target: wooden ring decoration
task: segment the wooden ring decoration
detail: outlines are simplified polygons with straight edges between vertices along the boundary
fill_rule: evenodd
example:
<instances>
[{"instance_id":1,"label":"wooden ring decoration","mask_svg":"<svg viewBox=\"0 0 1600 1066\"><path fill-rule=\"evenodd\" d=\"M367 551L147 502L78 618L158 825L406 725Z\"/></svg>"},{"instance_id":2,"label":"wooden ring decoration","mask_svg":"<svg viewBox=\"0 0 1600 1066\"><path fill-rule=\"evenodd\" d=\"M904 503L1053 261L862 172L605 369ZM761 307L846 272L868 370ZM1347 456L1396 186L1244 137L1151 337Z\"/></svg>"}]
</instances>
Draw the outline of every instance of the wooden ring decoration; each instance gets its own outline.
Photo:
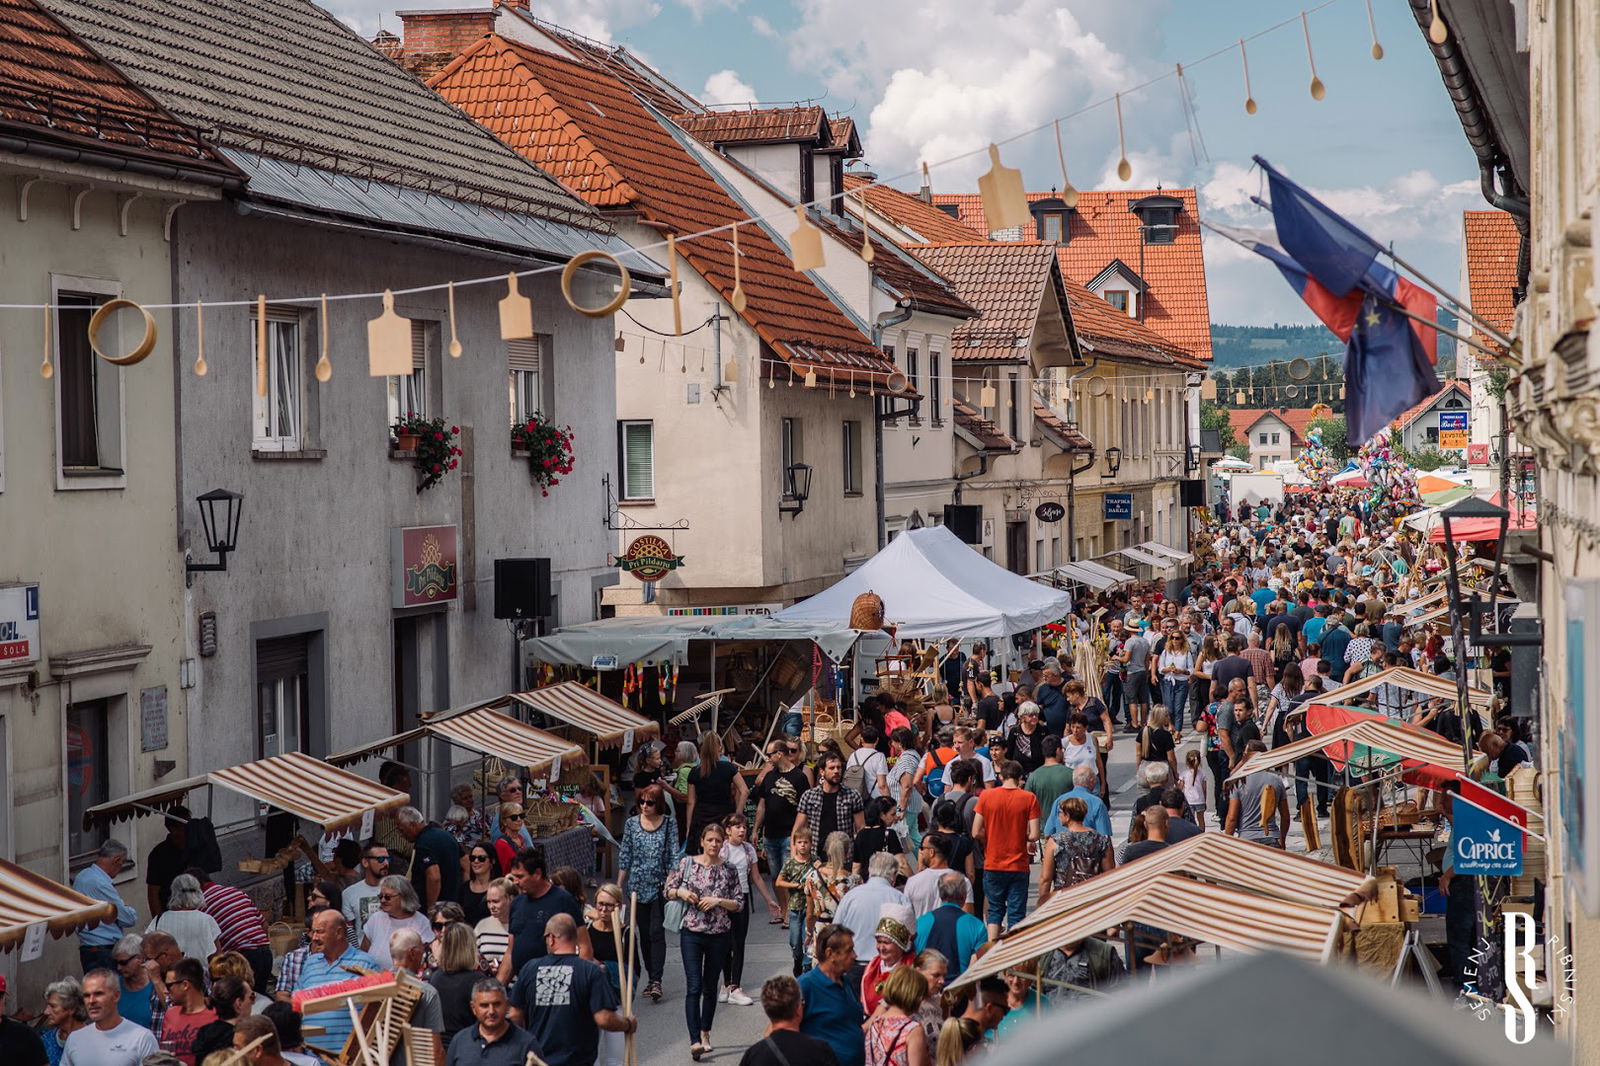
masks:
<instances>
[{"instance_id":1,"label":"wooden ring decoration","mask_svg":"<svg viewBox=\"0 0 1600 1066\"><path fill-rule=\"evenodd\" d=\"M561 286L563 297L571 309L580 314L593 319L610 317L626 303L630 287L630 275L628 270L615 255L597 250L590 250L578 254L570 260L561 273ZM600 259L608 260L617 266L620 277L620 291L610 302L598 307L584 307L576 302L571 291L571 283L576 271L588 263Z\"/></svg>"},{"instance_id":2,"label":"wooden ring decoration","mask_svg":"<svg viewBox=\"0 0 1600 1066\"><path fill-rule=\"evenodd\" d=\"M157 340L157 326L151 313L133 301L119 298L109 301L99 306L88 323L87 334L88 341L95 354L109 363L119 366L132 366L144 360L154 348ZM144 318L144 334L138 345L125 356L108 356L99 346L98 335L100 329L110 315L121 309L136 309Z\"/></svg>"},{"instance_id":3,"label":"wooden ring decoration","mask_svg":"<svg viewBox=\"0 0 1600 1066\"><path fill-rule=\"evenodd\" d=\"M1296 357L1288 363L1287 372L1294 381L1304 381L1310 376L1312 368L1309 360L1303 357Z\"/></svg>"},{"instance_id":4,"label":"wooden ring decoration","mask_svg":"<svg viewBox=\"0 0 1600 1066\"><path fill-rule=\"evenodd\" d=\"M1086 387L1091 396L1098 398L1104 396L1108 390L1107 382L1103 378L1095 377L1090 377Z\"/></svg>"}]
</instances>

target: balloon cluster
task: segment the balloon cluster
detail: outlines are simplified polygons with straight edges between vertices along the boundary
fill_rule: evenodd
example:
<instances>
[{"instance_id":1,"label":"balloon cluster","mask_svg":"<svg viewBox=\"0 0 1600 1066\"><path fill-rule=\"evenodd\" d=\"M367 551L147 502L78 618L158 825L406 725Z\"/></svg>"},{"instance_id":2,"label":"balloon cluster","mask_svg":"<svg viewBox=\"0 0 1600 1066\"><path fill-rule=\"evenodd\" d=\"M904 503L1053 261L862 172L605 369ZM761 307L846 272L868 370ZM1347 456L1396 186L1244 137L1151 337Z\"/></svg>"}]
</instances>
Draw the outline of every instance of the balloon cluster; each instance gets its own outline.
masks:
<instances>
[{"instance_id":1,"label":"balloon cluster","mask_svg":"<svg viewBox=\"0 0 1600 1066\"><path fill-rule=\"evenodd\" d=\"M1393 451L1391 428L1385 427L1373 436L1357 453L1356 462L1371 486L1369 502L1374 506L1388 499L1414 498L1417 494L1415 471Z\"/></svg>"},{"instance_id":2,"label":"balloon cluster","mask_svg":"<svg viewBox=\"0 0 1600 1066\"><path fill-rule=\"evenodd\" d=\"M1319 487L1325 487L1329 469L1332 463L1331 456L1324 443L1322 428L1314 425L1307 433L1305 439L1305 446L1295 460L1296 467L1308 482Z\"/></svg>"}]
</instances>

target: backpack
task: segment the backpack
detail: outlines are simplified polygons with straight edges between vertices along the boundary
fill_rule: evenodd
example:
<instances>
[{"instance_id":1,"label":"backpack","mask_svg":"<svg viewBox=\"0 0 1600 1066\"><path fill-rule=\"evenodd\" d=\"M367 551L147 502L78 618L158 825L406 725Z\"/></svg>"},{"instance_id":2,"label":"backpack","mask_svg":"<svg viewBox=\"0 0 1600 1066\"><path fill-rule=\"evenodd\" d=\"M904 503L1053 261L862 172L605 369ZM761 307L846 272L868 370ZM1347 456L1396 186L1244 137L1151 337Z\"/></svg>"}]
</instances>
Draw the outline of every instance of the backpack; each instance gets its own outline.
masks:
<instances>
[{"instance_id":1,"label":"backpack","mask_svg":"<svg viewBox=\"0 0 1600 1066\"><path fill-rule=\"evenodd\" d=\"M842 781L842 787L856 791L860 796L864 807L870 801L869 784L865 769L865 763L877 749L871 748L862 748L853 753L847 762ZM868 754L866 759L858 759L864 752Z\"/></svg>"},{"instance_id":2,"label":"backpack","mask_svg":"<svg viewBox=\"0 0 1600 1066\"><path fill-rule=\"evenodd\" d=\"M940 758L940 750L936 747L929 752L934 762L932 770L924 775L923 784L929 799L937 800L944 795L946 786L943 777L943 768L952 760Z\"/></svg>"}]
</instances>

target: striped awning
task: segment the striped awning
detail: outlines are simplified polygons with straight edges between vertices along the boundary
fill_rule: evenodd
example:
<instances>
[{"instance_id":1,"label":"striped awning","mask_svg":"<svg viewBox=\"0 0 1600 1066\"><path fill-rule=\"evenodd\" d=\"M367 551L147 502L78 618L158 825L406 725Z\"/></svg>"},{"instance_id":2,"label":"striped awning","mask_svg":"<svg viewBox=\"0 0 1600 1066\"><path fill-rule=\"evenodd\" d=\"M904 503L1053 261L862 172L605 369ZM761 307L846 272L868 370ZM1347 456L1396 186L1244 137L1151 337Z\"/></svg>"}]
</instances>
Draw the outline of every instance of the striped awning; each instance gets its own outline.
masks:
<instances>
[{"instance_id":1,"label":"striped awning","mask_svg":"<svg viewBox=\"0 0 1600 1066\"><path fill-rule=\"evenodd\" d=\"M1112 554L1117 554L1144 565L1148 565L1156 569L1169 569L1175 565L1175 560L1134 547L1128 547L1115 550Z\"/></svg>"},{"instance_id":2,"label":"striped awning","mask_svg":"<svg viewBox=\"0 0 1600 1066\"><path fill-rule=\"evenodd\" d=\"M1389 683L1405 691L1453 701L1458 695L1455 680L1401 666L1387 668L1367 677L1320 694L1317 703L1340 704ZM1488 709L1494 698L1493 692L1469 685L1467 690L1470 704L1480 708Z\"/></svg>"},{"instance_id":3,"label":"striped awning","mask_svg":"<svg viewBox=\"0 0 1600 1066\"><path fill-rule=\"evenodd\" d=\"M137 817L154 809L163 810L179 802L190 791L203 785L219 785L332 830L359 824L366 811L396 808L410 803L410 796L303 753L292 752L219 770L92 807L84 814L84 825L101 824Z\"/></svg>"},{"instance_id":4,"label":"striped awning","mask_svg":"<svg viewBox=\"0 0 1600 1066\"><path fill-rule=\"evenodd\" d=\"M1141 870L1140 881L1007 934L1000 942L974 961L949 987L958 988L1042 957L1070 942L1105 933L1106 929L1130 922L1145 924L1176 935L1238 951L1254 953L1271 950L1320 961L1331 958L1345 915L1335 908L1292 902L1167 873L1149 877ZM1145 859L1130 865L1141 868Z\"/></svg>"},{"instance_id":5,"label":"striped awning","mask_svg":"<svg viewBox=\"0 0 1600 1066\"><path fill-rule=\"evenodd\" d=\"M1241 838L1215 833L1203 833L1055 893L1017 926L1020 930L1163 873L1182 874L1295 902L1338 907L1364 883L1364 874Z\"/></svg>"},{"instance_id":6,"label":"striped awning","mask_svg":"<svg viewBox=\"0 0 1600 1066\"><path fill-rule=\"evenodd\" d=\"M1177 563L1189 563L1193 561L1194 557L1192 553L1168 546L1155 541L1150 541L1137 545L1140 549L1155 555L1167 557Z\"/></svg>"},{"instance_id":7,"label":"striped awning","mask_svg":"<svg viewBox=\"0 0 1600 1066\"><path fill-rule=\"evenodd\" d=\"M30 926L45 922L49 931L57 937L117 917L114 904L91 899L73 890L0 858L0 951L9 950L21 941Z\"/></svg>"},{"instance_id":8,"label":"striped awning","mask_svg":"<svg viewBox=\"0 0 1600 1066\"><path fill-rule=\"evenodd\" d=\"M513 694L510 698L518 703L589 733L604 747L621 744L626 733L632 730L637 743L647 733L660 733L658 724L627 709L590 688L575 681L567 681L546 687Z\"/></svg>"},{"instance_id":9,"label":"striped awning","mask_svg":"<svg viewBox=\"0 0 1600 1066\"><path fill-rule=\"evenodd\" d=\"M584 754L581 746L520 721L493 706L477 704L428 719L419 727L331 755L327 761L336 765L346 765L361 761L377 753L426 737L433 736L475 751L502 759L537 776L557 758L578 758ZM503 705L505 696L490 702Z\"/></svg>"},{"instance_id":10,"label":"striped awning","mask_svg":"<svg viewBox=\"0 0 1600 1066\"><path fill-rule=\"evenodd\" d=\"M1450 767L1462 764L1462 752L1460 747L1431 732L1379 717L1363 717L1356 721L1249 757L1227 779L1237 780L1257 771L1277 769L1320 751L1341 766L1348 759L1352 745L1362 745L1382 754L1396 758L1411 768L1427 764Z\"/></svg>"}]
</instances>

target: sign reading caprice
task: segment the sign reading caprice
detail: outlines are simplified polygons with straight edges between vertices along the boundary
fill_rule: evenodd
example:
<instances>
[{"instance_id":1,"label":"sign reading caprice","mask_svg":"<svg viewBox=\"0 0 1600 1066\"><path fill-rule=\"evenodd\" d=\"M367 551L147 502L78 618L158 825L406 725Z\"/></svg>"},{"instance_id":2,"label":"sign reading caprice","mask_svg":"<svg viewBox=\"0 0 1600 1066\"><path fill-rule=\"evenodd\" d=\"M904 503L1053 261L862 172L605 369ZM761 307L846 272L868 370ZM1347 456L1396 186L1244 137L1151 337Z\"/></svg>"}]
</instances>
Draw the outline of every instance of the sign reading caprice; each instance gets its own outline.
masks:
<instances>
[{"instance_id":1,"label":"sign reading caprice","mask_svg":"<svg viewBox=\"0 0 1600 1066\"><path fill-rule=\"evenodd\" d=\"M1452 806L1452 826L1453 872L1459 876L1521 876L1523 869L1523 834L1517 827L1459 798Z\"/></svg>"},{"instance_id":2,"label":"sign reading caprice","mask_svg":"<svg viewBox=\"0 0 1600 1066\"><path fill-rule=\"evenodd\" d=\"M25 664L37 661L39 657L40 633L39 586L35 584L0 587L0 667Z\"/></svg>"},{"instance_id":3,"label":"sign reading caprice","mask_svg":"<svg viewBox=\"0 0 1600 1066\"><path fill-rule=\"evenodd\" d=\"M397 608L423 606L453 601L458 598L457 526L453 525L399 528L391 531L391 548L394 571L392 586L392 605Z\"/></svg>"},{"instance_id":4,"label":"sign reading caprice","mask_svg":"<svg viewBox=\"0 0 1600 1066\"><path fill-rule=\"evenodd\" d=\"M623 555L615 559L615 564L618 568L630 573L643 582L656 582L669 572L684 564L684 557L675 554L669 544L659 536L645 535L634 540Z\"/></svg>"}]
</instances>

